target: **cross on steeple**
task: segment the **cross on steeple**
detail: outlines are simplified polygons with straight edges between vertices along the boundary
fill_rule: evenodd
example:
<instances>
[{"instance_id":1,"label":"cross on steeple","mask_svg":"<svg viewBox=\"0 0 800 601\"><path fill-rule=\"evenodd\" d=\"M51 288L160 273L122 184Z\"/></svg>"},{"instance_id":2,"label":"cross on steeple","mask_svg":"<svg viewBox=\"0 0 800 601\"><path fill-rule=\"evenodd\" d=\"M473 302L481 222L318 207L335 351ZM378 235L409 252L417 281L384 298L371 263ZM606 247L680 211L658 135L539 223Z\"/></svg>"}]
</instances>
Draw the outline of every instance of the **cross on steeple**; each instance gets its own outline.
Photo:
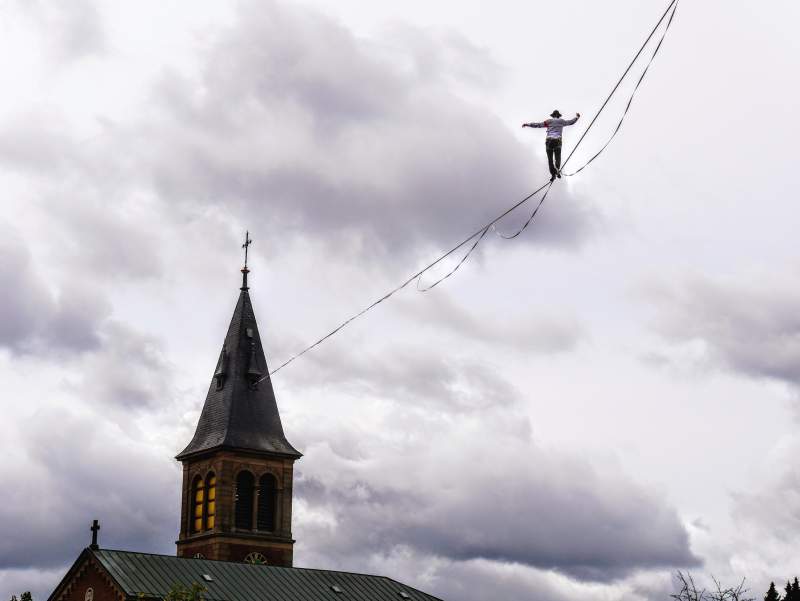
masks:
<instances>
[{"instance_id":1,"label":"cross on steeple","mask_svg":"<svg viewBox=\"0 0 800 601\"><path fill-rule=\"evenodd\" d=\"M100 526L98 521L99 520L95 519L90 529L92 532L92 542L90 548L94 550L100 549L97 542L98 538L98 531L100 530Z\"/></svg>"},{"instance_id":2,"label":"cross on steeple","mask_svg":"<svg viewBox=\"0 0 800 601\"><path fill-rule=\"evenodd\" d=\"M249 231L246 231L246 235L244 244L242 246L245 252L244 268L241 271L243 275L243 282L241 290L245 291L248 290L247 277L249 270L247 266L248 258L248 252L250 244L252 244L252 240L249 236Z\"/></svg>"},{"instance_id":3,"label":"cross on steeple","mask_svg":"<svg viewBox=\"0 0 800 601\"><path fill-rule=\"evenodd\" d=\"M252 243L252 239L250 239L249 235L249 231L246 231L246 236L245 243L241 247L245 249L245 256L244 267L247 268L248 254L248 249L250 244Z\"/></svg>"}]
</instances>

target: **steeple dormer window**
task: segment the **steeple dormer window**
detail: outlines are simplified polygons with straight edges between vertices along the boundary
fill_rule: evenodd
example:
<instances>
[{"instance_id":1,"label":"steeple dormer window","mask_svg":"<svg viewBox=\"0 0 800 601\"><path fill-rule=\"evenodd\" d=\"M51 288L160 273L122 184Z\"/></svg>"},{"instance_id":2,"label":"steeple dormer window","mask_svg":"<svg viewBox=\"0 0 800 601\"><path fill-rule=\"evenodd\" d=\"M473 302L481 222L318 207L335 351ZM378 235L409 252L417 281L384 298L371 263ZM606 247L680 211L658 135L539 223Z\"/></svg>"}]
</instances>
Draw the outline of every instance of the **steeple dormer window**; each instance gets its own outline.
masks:
<instances>
[{"instance_id":1,"label":"steeple dormer window","mask_svg":"<svg viewBox=\"0 0 800 601\"><path fill-rule=\"evenodd\" d=\"M223 348L220 355L216 369L215 368L214 378L216 386L216 390L222 390L224 386L228 370L228 355L227 350Z\"/></svg>"},{"instance_id":2,"label":"steeple dormer window","mask_svg":"<svg viewBox=\"0 0 800 601\"><path fill-rule=\"evenodd\" d=\"M250 351L248 365L247 377L250 390L254 391L258 389L258 385L263 375L259 368L256 346L254 340L251 340L250 345Z\"/></svg>"}]
</instances>

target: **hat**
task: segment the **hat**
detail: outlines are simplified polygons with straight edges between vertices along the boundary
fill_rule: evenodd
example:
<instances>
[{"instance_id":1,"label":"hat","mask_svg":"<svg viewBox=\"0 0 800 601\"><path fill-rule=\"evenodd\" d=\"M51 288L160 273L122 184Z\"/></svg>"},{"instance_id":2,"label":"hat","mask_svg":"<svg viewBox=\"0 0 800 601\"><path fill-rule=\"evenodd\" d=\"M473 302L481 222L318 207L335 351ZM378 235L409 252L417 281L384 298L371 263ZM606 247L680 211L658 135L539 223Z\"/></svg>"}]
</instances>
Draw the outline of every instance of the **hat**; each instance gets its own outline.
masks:
<instances>
[{"instance_id":1,"label":"hat","mask_svg":"<svg viewBox=\"0 0 800 601\"><path fill-rule=\"evenodd\" d=\"M550 116L554 118L559 118L562 116L560 112L558 110L554 110L551 114Z\"/></svg>"}]
</instances>

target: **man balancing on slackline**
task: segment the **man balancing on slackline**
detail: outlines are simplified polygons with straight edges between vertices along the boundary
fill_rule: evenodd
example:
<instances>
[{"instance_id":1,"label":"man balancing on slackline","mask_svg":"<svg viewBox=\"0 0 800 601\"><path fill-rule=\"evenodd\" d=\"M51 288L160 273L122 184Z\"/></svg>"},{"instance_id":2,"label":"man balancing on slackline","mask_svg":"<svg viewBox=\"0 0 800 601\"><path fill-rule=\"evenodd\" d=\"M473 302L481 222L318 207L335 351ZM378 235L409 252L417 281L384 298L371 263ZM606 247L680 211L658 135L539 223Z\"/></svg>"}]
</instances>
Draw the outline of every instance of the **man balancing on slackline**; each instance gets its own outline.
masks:
<instances>
[{"instance_id":1,"label":"man balancing on slackline","mask_svg":"<svg viewBox=\"0 0 800 601\"><path fill-rule=\"evenodd\" d=\"M561 177L560 169L561 165L562 132L564 127L575 124L580 117L580 113L576 113L576 117L572 119L561 119L561 114L558 110L554 110L551 114L551 118L541 122L524 123L521 127L543 128L547 128L546 139L546 150L552 182L557 177Z\"/></svg>"}]
</instances>

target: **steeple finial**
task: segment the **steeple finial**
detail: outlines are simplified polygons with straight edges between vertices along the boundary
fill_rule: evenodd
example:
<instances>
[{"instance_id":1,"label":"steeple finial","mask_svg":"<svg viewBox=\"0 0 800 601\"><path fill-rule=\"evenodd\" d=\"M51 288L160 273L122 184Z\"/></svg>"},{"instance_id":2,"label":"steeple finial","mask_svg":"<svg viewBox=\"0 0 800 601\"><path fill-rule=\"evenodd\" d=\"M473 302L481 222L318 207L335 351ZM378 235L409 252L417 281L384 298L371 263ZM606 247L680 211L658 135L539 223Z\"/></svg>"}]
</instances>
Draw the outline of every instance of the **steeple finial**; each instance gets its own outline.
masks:
<instances>
[{"instance_id":1,"label":"steeple finial","mask_svg":"<svg viewBox=\"0 0 800 601\"><path fill-rule=\"evenodd\" d=\"M247 276L249 272L247 265L248 259L248 253L249 247L253 240L249 236L249 231L246 231L245 243L242 246L245 252L244 266L241 271L243 275L243 283L241 289L242 291L246 291L249 289L247 280Z\"/></svg>"}]
</instances>

